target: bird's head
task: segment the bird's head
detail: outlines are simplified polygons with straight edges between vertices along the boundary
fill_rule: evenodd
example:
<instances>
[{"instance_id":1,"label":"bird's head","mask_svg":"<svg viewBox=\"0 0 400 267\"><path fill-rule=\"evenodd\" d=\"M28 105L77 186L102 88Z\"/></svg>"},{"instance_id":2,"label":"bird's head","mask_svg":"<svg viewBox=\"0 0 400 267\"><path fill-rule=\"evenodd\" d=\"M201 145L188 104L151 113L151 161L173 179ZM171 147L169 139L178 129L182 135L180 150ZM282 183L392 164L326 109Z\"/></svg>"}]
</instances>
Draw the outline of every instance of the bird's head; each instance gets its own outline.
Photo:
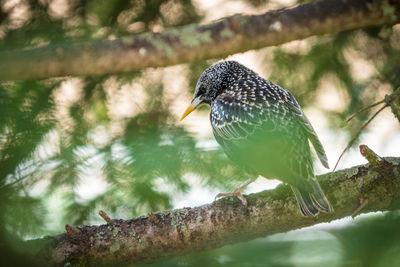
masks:
<instances>
[{"instance_id":1,"label":"bird's head","mask_svg":"<svg viewBox=\"0 0 400 267\"><path fill-rule=\"evenodd\" d=\"M180 120L182 120L188 115L202 103L211 104L214 99L220 94L229 88L229 83L234 82L242 74L252 72L251 70L239 63L235 61L223 61L213 65L205 70L200 76L196 86L194 96L189 107L185 111Z\"/></svg>"}]
</instances>

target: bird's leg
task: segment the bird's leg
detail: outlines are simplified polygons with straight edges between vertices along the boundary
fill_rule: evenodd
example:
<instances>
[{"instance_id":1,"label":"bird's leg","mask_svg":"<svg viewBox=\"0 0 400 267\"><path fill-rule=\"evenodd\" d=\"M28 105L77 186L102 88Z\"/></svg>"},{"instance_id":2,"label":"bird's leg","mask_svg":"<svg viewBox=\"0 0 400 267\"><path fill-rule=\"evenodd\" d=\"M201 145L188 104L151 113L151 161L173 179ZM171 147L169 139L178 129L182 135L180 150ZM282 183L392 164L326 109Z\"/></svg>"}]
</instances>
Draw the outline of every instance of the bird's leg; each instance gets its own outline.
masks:
<instances>
[{"instance_id":1,"label":"bird's leg","mask_svg":"<svg viewBox=\"0 0 400 267\"><path fill-rule=\"evenodd\" d=\"M251 183L255 181L258 178L251 178L253 179L249 179L244 182L232 192L230 193L220 193L214 198L216 199L222 197L235 196L239 198L244 206L247 206L247 202L246 198L242 195L241 190L242 190Z\"/></svg>"}]
</instances>

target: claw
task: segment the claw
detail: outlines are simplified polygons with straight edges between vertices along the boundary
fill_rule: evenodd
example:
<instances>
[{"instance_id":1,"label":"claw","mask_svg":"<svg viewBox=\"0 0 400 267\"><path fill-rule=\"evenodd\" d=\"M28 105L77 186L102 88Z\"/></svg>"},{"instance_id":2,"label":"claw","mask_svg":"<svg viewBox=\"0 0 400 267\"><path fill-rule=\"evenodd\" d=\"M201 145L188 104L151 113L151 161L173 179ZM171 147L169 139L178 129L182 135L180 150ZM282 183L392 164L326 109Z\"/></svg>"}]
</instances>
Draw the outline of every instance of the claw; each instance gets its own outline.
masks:
<instances>
[{"instance_id":1,"label":"claw","mask_svg":"<svg viewBox=\"0 0 400 267\"><path fill-rule=\"evenodd\" d=\"M247 201L245 197L239 192L239 194L237 196L241 201L244 206L247 207Z\"/></svg>"},{"instance_id":2,"label":"claw","mask_svg":"<svg viewBox=\"0 0 400 267\"><path fill-rule=\"evenodd\" d=\"M242 190L249 184L256 180L257 179L249 179L242 184L232 192L230 193L220 193L215 197L215 201L217 198L224 197L231 197L235 196L241 200L242 204L245 206L247 206L247 201L245 197L241 194L241 190Z\"/></svg>"}]
</instances>

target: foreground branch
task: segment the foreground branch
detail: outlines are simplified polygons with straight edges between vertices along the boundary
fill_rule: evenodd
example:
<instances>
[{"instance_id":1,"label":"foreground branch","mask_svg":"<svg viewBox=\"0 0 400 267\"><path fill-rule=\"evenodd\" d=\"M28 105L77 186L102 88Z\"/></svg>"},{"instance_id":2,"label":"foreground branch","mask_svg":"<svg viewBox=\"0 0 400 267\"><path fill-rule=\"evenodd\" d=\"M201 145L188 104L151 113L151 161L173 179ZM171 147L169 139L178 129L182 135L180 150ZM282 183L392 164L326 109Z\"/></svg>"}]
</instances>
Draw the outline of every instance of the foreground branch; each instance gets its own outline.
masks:
<instances>
[{"instance_id":1,"label":"foreground branch","mask_svg":"<svg viewBox=\"0 0 400 267\"><path fill-rule=\"evenodd\" d=\"M110 40L94 41L54 45L38 48L4 52L0 53L0 80L9 80L35 78L43 78L70 75L81 76L107 74L135 71L148 67L158 67L219 57L254 49L281 44L289 41L301 39L314 35L329 34L353 29L386 24L393 24L400 21L400 0L325 0L320 2L302 5L295 8L268 12L260 15L247 16L239 15L231 17L206 25L192 25L166 30L161 33L147 33Z\"/></svg>"},{"instance_id":2,"label":"foreground branch","mask_svg":"<svg viewBox=\"0 0 400 267\"><path fill-rule=\"evenodd\" d=\"M154 213L131 220L112 220L113 225L87 226L77 227L67 226L67 233L33 242L44 243L41 256L44 262L60 266L68 263L95 266L103 265L116 266L124 264L133 264L149 262L186 253L221 247L225 245L309 226L323 222L328 222L358 213L400 209L400 158L379 158L364 145L360 150L371 163L323 175L318 178L328 198L334 207L335 213L321 214L314 218L301 216L294 198L289 187L283 184L274 189L247 196L248 204L246 209L237 198L226 198L204 206Z\"/></svg>"}]
</instances>

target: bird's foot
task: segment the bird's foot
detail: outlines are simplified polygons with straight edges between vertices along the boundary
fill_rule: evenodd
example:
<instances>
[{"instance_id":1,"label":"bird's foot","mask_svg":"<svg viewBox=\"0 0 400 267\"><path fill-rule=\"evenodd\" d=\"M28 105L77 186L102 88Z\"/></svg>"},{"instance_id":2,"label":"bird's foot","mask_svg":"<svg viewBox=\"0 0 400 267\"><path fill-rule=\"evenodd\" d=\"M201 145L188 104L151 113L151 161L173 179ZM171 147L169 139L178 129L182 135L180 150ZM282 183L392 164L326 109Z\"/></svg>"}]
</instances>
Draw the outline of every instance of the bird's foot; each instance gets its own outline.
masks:
<instances>
[{"instance_id":1,"label":"bird's foot","mask_svg":"<svg viewBox=\"0 0 400 267\"><path fill-rule=\"evenodd\" d=\"M230 197L235 196L241 200L242 204L245 206L247 206L247 202L246 198L242 195L241 190L242 190L248 185L256 180L257 179L248 179L232 192L230 193L220 193L214 198L216 199L222 197Z\"/></svg>"},{"instance_id":2,"label":"bird's foot","mask_svg":"<svg viewBox=\"0 0 400 267\"><path fill-rule=\"evenodd\" d=\"M233 192L229 193L220 193L214 198L217 199L221 197L228 197L235 196L239 198L244 206L247 206L247 202L246 198L242 195L240 191L236 191L236 188Z\"/></svg>"}]
</instances>

